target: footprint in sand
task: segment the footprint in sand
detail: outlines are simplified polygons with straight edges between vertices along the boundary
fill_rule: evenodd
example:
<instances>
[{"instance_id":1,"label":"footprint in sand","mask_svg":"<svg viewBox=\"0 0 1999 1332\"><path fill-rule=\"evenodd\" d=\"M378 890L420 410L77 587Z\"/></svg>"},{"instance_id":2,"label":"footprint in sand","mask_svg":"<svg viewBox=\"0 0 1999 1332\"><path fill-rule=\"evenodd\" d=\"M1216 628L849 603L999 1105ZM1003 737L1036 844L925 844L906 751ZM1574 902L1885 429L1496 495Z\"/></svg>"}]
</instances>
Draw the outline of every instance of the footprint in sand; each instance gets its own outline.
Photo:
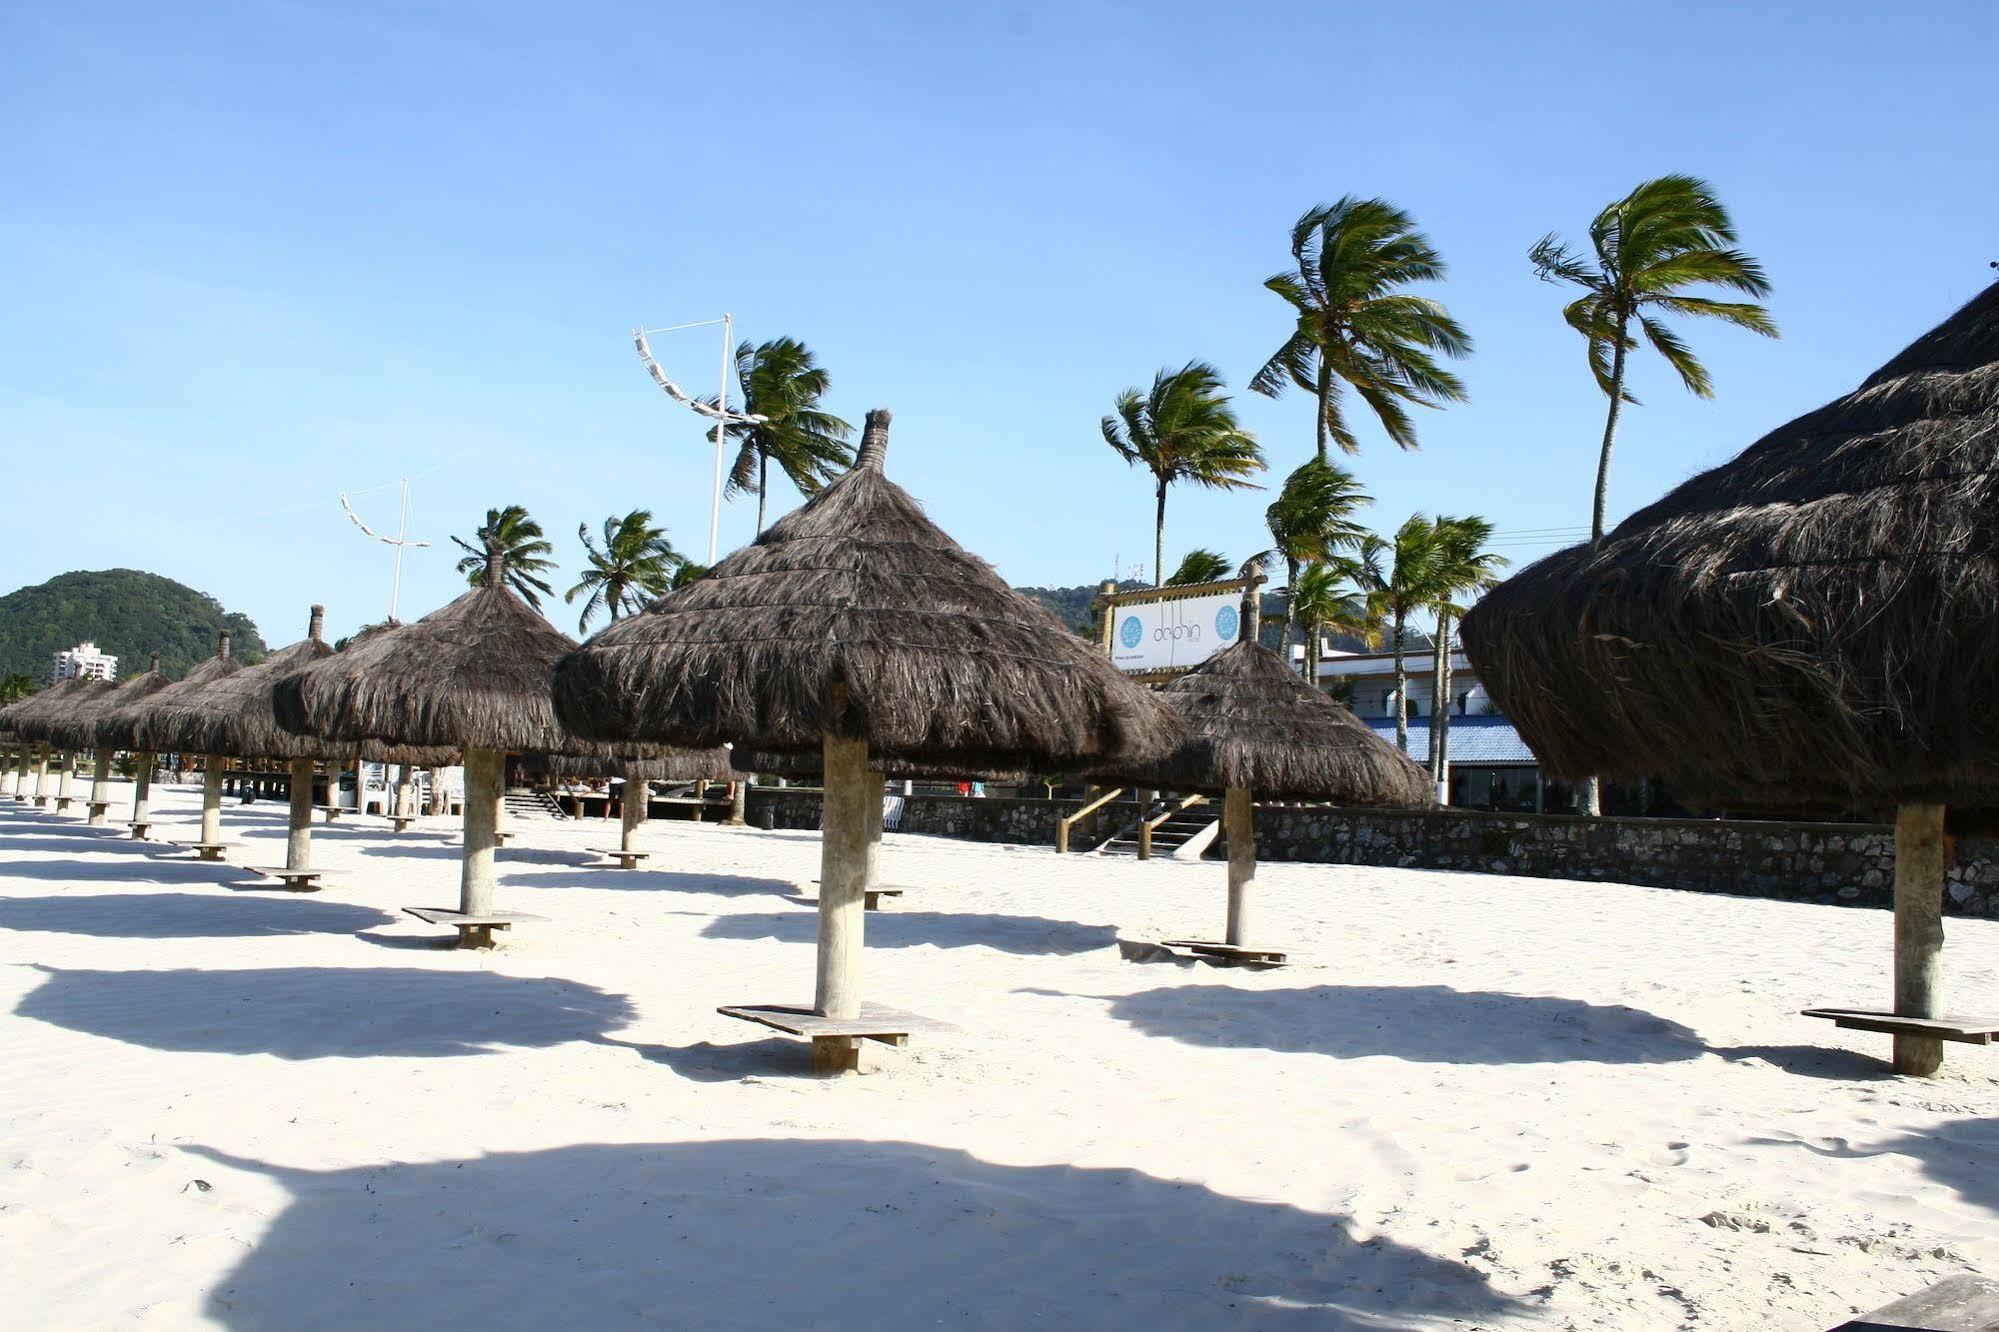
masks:
<instances>
[{"instance_id":1,"label":"footprint in sand","mask_svg":"<svg viewBox=\"0 0 1999 1332\"><path fill-rule=\"evenodd\" d=\"M1669 1142L1665 1147L1650 1153L1648 1159L1651 1164L1659 1166L1682 1166L1688 1161L1690 1144L1683 1142Z\"/></svg>"}]
</instances>

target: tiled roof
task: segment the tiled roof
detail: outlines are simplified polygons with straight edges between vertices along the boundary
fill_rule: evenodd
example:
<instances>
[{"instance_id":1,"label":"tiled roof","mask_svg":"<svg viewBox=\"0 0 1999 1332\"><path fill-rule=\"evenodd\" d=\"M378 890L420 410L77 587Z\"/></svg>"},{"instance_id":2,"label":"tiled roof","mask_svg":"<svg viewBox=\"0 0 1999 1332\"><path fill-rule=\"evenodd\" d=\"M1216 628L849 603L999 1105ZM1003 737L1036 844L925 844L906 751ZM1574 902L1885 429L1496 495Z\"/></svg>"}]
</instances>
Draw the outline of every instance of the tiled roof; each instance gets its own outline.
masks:
<instances>
[{"instance_id":1,"label":"tiled roof","mask_svg":"<svg viewBox=\"0 0 1999 1332\"><path fill-rule=\"evenodd\" d=\"M1538 761L1510 721L1500 716L1452 716L1448 732L1449 759L1454 764L1488 764L1535 765ZM1429 749L1429 718L1411 719L1408 728L1408 754L1419 763L1425 762ZM1393 745L1395 737L1395 722L1393 716L1363 719L1374 731Z\"/></svg>"}]
</instances>

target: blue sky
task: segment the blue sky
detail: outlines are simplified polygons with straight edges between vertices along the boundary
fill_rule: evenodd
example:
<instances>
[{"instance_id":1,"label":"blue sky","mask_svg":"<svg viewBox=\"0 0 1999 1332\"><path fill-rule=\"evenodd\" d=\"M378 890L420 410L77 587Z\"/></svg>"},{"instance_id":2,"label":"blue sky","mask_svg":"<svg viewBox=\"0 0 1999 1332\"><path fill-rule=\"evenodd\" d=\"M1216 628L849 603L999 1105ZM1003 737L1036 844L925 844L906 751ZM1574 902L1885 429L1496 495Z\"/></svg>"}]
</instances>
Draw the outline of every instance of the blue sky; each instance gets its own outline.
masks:
<instances>
[{"instance_id":1,"label":"blue sky","mask_svg":"<svg viewBox=\"0 0 1999 1332\"><path fill-rule=\"evenodd\" d=\"M650 506L685 552L705 552L711 459L698 423L646 381L627 331L733 312L743 336L804 338L832 371L837 412L894 409L890 470L947 530L1018 583L1083 583L1150 557L1150 485L1102 444L1097 422L1118 391L1193 356L1214 361L1237 390L1286 333L1285 307L1259 284L1287 263L1287 227L1306 206L1347 193L1385 196L1414 213L1452 266L1440 296L1476 337L1468 404L1421 416L1422 450L1401 455L1369 425L1356 469L1385 531L1414 511L1481 512L1508 533L1584 526L1603 401L1525 250L1545 230L1580 234L1594 210L1648 176L1683 170L1712 179L1774 281L1781 342L1699 325L1686 330L1716 376L1718 400L1692 400L1651 360L1638 369L1612 481L1617 516L1855 382L1986 283L1999 250L1999 118L1990 89L1999 7L1986 3L1484 4L657 5L11 5L0 16L0 291L0 592L74 568L150 567L252 614L273 644L294 640L316 599L341 633L386 611L390 554L349 527L335 496L417 473L413 533L439 542L406 566L405 619L460 591L446 536L471 532L487 505L524 502L547 526L574 581L577 522ZM1265 494L1173 494L1168 559L1199 543L1238 557L1258 545ZM1279 477L1312 448L1308 402L1238 396ZM655 340L671 371L706 390L719 349L709 330ZM753 499L724 510L724 549L751 538ZM356 500L371 522L393 522L392 491Z\"/></svg>"}]
</instances>

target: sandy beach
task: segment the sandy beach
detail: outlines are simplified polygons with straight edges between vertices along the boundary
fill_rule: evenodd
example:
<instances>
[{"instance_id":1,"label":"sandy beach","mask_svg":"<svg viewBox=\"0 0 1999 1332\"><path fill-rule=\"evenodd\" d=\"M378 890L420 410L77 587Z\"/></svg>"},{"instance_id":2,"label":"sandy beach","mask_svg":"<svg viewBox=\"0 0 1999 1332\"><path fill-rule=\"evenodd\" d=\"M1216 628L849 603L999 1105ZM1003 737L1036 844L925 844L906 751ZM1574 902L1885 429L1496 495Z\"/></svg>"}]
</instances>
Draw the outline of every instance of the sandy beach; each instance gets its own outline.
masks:
<instances>
[{"instance_id":1,"label":"sandy beach","mask_svg":"<svg viewBox=\"0 0 1999 1332\"><path fill-rule=\"evenodd\" d=\"M1261 973L1121 961L1115 940L1211 935L1223 909L1220 865L1125 861L889 834L882 878L911 891L867 923L866 994L962 1029L875 1054L863 1076L813 1080L803 1045L716 1015L717 1004L810 1000L817 836L660 821L643 829L650 871L589 868L615 824L523 821L501 859L500 905L546 916L488 955L446 950L400 907L456 900L456 822L434 819L399 837L374 818L314 828L326 891L294 897L239 868L283 859L283 806L226 807L232 864L204 864L11 802L0 814L0 1165L0 1325L24 1328L1512 1327L1817 1329L1961 1270L1999 1271L1999 1052L1953 1045L1944 1076L1927 1084L1887 1074L1887 1041L1796 1016L1802 1006L1886 999L1889 915L1612 885L1286 863L1261 870L1268 939L1296 950L1289 969ZM1949 993L1973 1007L1999 993L1999 920L1949 921ZM193 840L197 790L155 787L166 837Z\"/></svg>"}]
</instances>

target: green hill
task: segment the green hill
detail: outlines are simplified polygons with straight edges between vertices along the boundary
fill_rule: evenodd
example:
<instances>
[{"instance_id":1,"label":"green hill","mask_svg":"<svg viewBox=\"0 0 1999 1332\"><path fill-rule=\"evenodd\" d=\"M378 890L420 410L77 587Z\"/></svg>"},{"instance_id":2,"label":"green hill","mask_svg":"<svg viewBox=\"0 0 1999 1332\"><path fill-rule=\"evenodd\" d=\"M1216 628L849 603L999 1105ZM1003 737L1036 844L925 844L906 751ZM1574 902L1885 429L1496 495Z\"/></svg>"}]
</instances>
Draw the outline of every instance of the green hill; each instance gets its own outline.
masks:
<instances>
[{"instance_id":1,"label":"green hill","mask_svg":"<svg viewBox=\"0 0 1999 1332\"><path fill-rule=\"evenodd\" d=\"M126 569L72 572L0 597L0 676L21 672L40 684L47 682L53 653L87 640L119 658L120 678L146 670L151 652L160 652L162 670L176 679L215 650L216 634L225 627L232 632L232 655L246 663L260 660L267 649L252 620L239 613L228 612L212 597L156 574Z\"/></svg>"},{"instance_id":2,"label":"green hill","mask_svg":"<svg viewBox=\"0 0 1999 1332\"><path fill-rule=\"evenodd\" d=\"M1100 592L1101 584L1094 583L1069 587L1019 587L1014 590L1048 607L1080 636L1089 637L1093 628L1092 604ZM1120 584L1120 591L1136 590L1149 585L1141 582L1127 581Z\"/></svg>"}]
</instances>

